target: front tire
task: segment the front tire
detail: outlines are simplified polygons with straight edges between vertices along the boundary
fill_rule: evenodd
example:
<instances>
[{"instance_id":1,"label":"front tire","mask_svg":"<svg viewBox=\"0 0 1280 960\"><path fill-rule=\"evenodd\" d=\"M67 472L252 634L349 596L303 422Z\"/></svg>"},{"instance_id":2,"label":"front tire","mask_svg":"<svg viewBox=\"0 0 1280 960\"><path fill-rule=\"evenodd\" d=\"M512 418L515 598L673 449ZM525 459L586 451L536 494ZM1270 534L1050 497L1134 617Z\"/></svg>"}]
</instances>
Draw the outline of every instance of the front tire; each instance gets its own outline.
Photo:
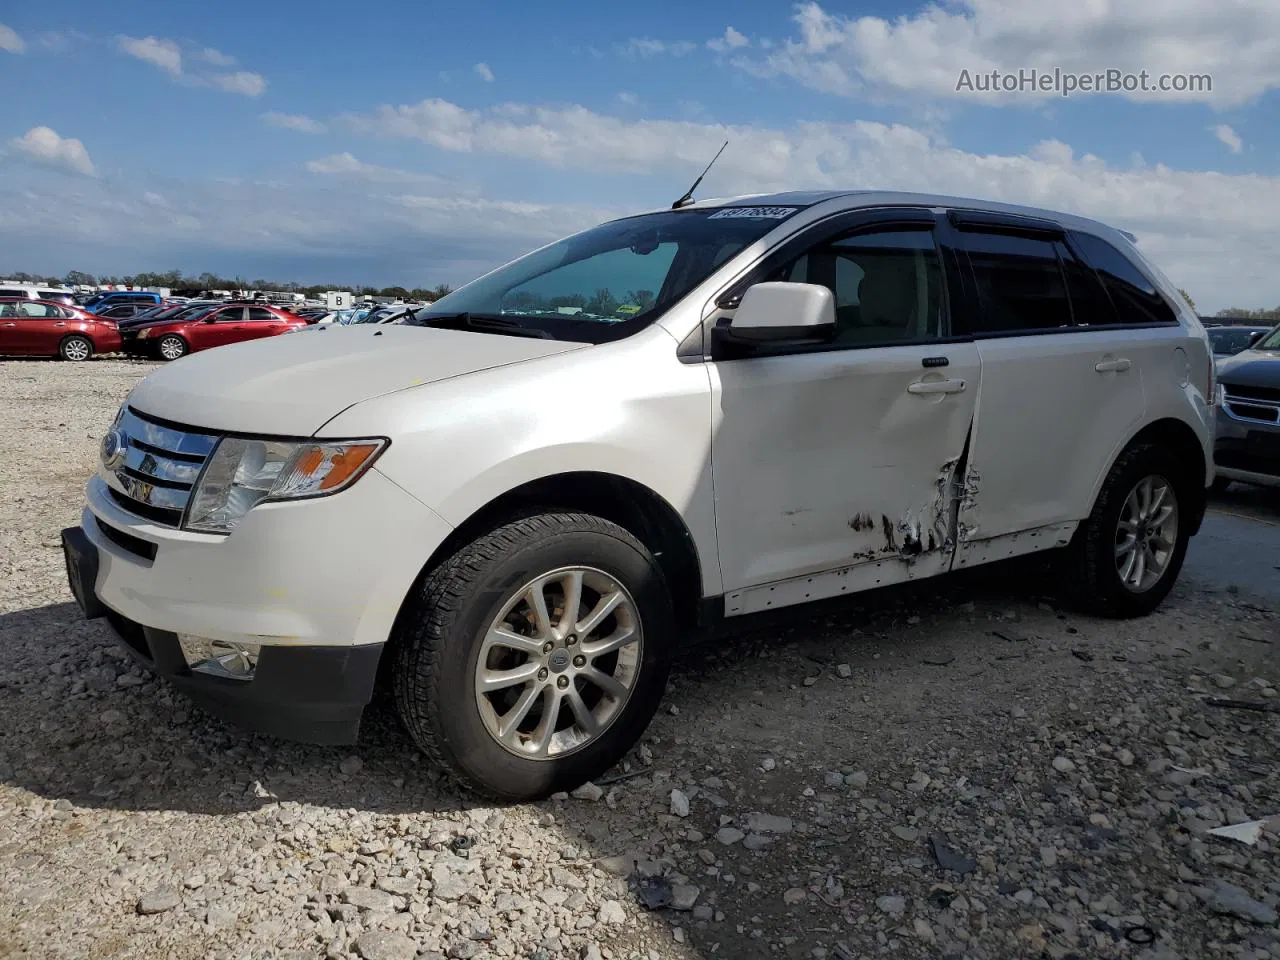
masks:
<instances>
[{"instance_id":1,"label":"front tire","mask_svg":"<svg viewBox=\"0 0 1280 960\"><path fill-rule=\"evenodd\" d=\"M188 345L182 337L170 334L163 337L159 340L156 346L157 355L163 360L172 361L180 358L188 352Z\"/></svg>"},{"instance_id":2,"label":"front tire","mask_svg":"<svg viewBox=\"0 0 1280 960\"><path fill-rule=\"evenodd\" d=\"M1228 478L1220 476L1216 476L1210 488L1211 492L1216 495L1220 495L1226 492L1231 486L1233 481Z\"/></svg>"},{"instance_id":3,"label":"front tire","mask_svg":"<svg viewBox=\"0 0 1280 960\"><path fill-rule=\"evenodd\" d=\"M76 362L83 362L92 358L94 351L93 342L86 337L78 335L72 335L63 339L59 346L59 356L62 360Z\"/></svg>"},{"instance_id":4,"label":"front tire","mask_svg":"<svg viewBox=\"0 0 1280 960\"><path fill-rule=\"evenodd\" d=\"M1182 565L1189 540L1193 483L1182 463L1165 448L1152 444L1137 444L1123 452L1104 481L1090 517L1081 524L1062 558L1061 574L1070 597L1084 611L1098 616L1125 618L1143 616L1155 610L1172 589Z\"/></svg>"},{"instance_id":5,"label":"front tire","mask_svg":"<svg viewBox=\"0 0 1280 960\"><path fill-rule=\"evenodd\" d=\"M396 629L393 686L399 715L415 743L465 787L505 802L534 800L581 785L613 767L640 738L660 704L668 677L676 624L665 580L653 555L624 528L598 517L573 513L547 513L512 520L467 545L429 572L408 600Z\"/></svg>"}]
</instances>

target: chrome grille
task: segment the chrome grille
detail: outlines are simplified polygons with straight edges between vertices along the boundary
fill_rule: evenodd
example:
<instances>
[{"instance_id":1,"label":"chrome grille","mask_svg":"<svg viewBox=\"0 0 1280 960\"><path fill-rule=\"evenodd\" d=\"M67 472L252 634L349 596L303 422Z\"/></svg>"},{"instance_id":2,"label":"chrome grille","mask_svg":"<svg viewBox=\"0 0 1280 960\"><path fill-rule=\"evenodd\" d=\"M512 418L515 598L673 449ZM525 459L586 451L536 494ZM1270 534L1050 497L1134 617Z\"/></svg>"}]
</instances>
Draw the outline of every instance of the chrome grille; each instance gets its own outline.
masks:
<instances>
[{"instance_id":1,"label":"chrome grille","mask_svg":"<svg viewBox=\"0 0 1280 960\"><path fill-rule=\"evenodd\" d=\"M1265 424L1280 424L1280 396L1268 399L1266 388L1239 387L1227 383L1224 387L1225 409L1228 415L1235 419Z\"/></svg>"},{"instance_id":2,"label":"chrome grille","mask_svg":"<svg viewBox=\"0 0 1280 960\"><path fill-rule=\"evenodd\" d=\"M104 442L101 474L110 488L113 499L124 509L146 519L168 526L180 526L194 486L207 459L218 442L218 435L189 430L160 422L130 407L124 413ZM107 457L110 448L115 456Z\"/></svg>"}]
</instances>

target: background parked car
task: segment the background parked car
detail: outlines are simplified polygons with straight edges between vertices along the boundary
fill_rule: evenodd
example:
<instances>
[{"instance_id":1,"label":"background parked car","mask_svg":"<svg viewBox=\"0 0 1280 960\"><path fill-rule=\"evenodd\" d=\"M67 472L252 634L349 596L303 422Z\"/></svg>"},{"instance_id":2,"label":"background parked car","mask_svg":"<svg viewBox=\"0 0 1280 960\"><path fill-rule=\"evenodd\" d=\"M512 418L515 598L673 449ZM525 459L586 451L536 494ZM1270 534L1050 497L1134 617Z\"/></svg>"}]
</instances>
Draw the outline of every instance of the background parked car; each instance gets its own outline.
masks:
<instances>
[{"instance_id":1,"label":"background parked car","mask_svg":"<svg viewBox=\"0 0 1280 960\"><path fill-rule=\"evenodd\" d=\"M115 321L100 317L76 307L58 302L9 297L0 299L0 354L60 357L65 360L80 361L88 360L96 353L109 353L121 350L121 339Z\"/></svg>"},{"instance_id":2,"label":"background parked car","mask_svg":"<svg viewBox=\"0 0 1280 960\"><path fill-rule=\"evenodd\" d=\"M127 352L174 361L188 353L237 342L273 336L308 327L306 321L283 310L258 303L238 302L199 311L194 315L158 320L141 325L125 344Z\"/></svg>"},{"instance_id":3,"label":"background parked car","mask_svg":"<svg viewBox=\"0 0 1280 960\"><path fill-rule=\"evenodd\" d=\"M127 320L143 314L152 314L162 308L150 303L140 302L124 302L111 305L96 312L97 316L118 321Z\"/></svg>"},{"instance_id":4,"label":"background parked car","mask_svg":"<svg viewBox=\"0 0 1280 960\"><path fill-rule=\"evenodd\" d=\"M1216 469L1215 489L1221 491L1235 481L1280 487L1280 324L1248 347L1217 363L1217 374L1222 394L1218 410L1214 457Z\"/></svg>"},{"instance_id":5,"label":"background parked car","mask_svg":"<svg viewBox=\"0 0 1280 960\"><path fill-rule=\"evenodd\" d=\"M120 303L137 302L153 305L159 305L164 301L159 293L147 291L106 291L89 298L82 304L83 308L95 314L106 308Z\"/></svg>"},{"instance_id":6,"label":"background parked car","mask_svg":"<svg viewBox=\"0 0 1280 960\"><path fill-rule=\"evenodd\" d=\"M51 288L37 285L0 283L0 298L21 298L61 303L73 306L75 305L73 292L68 289Z\"/></svg>"},{"instance_id":7,"label":"background parked car","mask_svg":"<svg viewBox=\"0 0 1280 960\"><path fill-rule=\"evenodd\" d=\"M1251 325L1225 325L1208 328L1207 331L1215 360L1232 356L1250 347L1268 333L1271 328L1267 326Z\"/></svg>"}]
</instances>

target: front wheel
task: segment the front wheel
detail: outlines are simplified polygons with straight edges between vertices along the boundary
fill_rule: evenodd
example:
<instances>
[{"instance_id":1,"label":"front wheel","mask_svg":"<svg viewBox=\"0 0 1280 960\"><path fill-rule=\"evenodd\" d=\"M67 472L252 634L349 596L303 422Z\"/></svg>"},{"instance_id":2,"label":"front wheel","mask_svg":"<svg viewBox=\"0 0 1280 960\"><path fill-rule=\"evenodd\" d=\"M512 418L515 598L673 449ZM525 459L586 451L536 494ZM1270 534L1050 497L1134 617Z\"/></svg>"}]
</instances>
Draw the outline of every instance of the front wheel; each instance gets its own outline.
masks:
<instances>
[{"instance_id":1,"label":"front wheel","mask_svg":"<svg viewBox=\"0 0 1280 960\"><path fill-rule=\"evenodd\" d=\"M1225 493L1230 487L1233 481L1230 479L1219 475L1215 477L1210 488L1211 492L1219 495Z\"/></svg>"},{"instance_id":2,"label":"front wheel","mask_svg":"<svg viewBox=\"0 0 1280 960\"><path fill-rule=\"evenodd\" d=\"M182 338L176 335L167 335L160 339L156 347L158 355L164 360L169 361L179 359L188 352L188 346Z\"/></svg>"},{"instance_id":3,"label":"front wheel","mask_svg":"<svg viewBox=\"0 0 1280 960\"><path fill-rule=\"evenodd\" d=\"M472 542L427 574L407 603L396 631L393 684L399 713L413 741L463 785L494 798L516 801L539 799L598 777L619 761L643 733L655 713L665 689L676 626L664 578L653 555L622 527L589 514L549 513L513 520Z\"/></svg>"},{"instance_id":4,"label":"front wheel","mask_svg":"<svg viewBox=\"0 0 1280 960\"><path fill-rule=\"evenodd\" d=\"M1189 539L1190 505L1193 488L1182 464L1169 451L1153 444L1138 444L1122 453L1104 482L1089 518L1082 522L1065 553L1061 570L1067 589L1080 607L1096 615L1120 618L1143 616L1155 610L1171 590L1184 560Z\"/></svg>"}]
</instances>

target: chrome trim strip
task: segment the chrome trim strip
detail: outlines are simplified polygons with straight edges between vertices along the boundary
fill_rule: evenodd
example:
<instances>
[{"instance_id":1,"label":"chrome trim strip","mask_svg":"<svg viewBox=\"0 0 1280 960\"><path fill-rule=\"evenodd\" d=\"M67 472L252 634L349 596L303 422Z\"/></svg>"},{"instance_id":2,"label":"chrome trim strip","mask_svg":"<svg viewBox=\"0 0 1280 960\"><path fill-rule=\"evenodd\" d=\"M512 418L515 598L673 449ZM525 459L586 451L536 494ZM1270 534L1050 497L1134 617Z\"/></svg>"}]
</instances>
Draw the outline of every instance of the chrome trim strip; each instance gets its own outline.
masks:
<instances>
[{"instance_id":1,"label":"chrome trim strip","mask_svg":"<svg viewBox=\"0 0 1280 960\"><path fill-rule=\"evenodd\" d=\"M134 471L162 480L190 485L195 483L204 464L170 459L130 444L126 449L124 466Z\"/></svg>"},{"instance_id":2,"label":"chrome trim strip","mask_svg":"<svg viewBox=\"0 0 1280 960\"><path fill-rule=\"evenodd\" d=\"M213 435L179 431L150 422L141 418L136 412L129 408L125 412L117 428L130 437L135 437L152 446L169 452L206 457L211 454L219 438Z\"/></svg>"}]
</instances>

